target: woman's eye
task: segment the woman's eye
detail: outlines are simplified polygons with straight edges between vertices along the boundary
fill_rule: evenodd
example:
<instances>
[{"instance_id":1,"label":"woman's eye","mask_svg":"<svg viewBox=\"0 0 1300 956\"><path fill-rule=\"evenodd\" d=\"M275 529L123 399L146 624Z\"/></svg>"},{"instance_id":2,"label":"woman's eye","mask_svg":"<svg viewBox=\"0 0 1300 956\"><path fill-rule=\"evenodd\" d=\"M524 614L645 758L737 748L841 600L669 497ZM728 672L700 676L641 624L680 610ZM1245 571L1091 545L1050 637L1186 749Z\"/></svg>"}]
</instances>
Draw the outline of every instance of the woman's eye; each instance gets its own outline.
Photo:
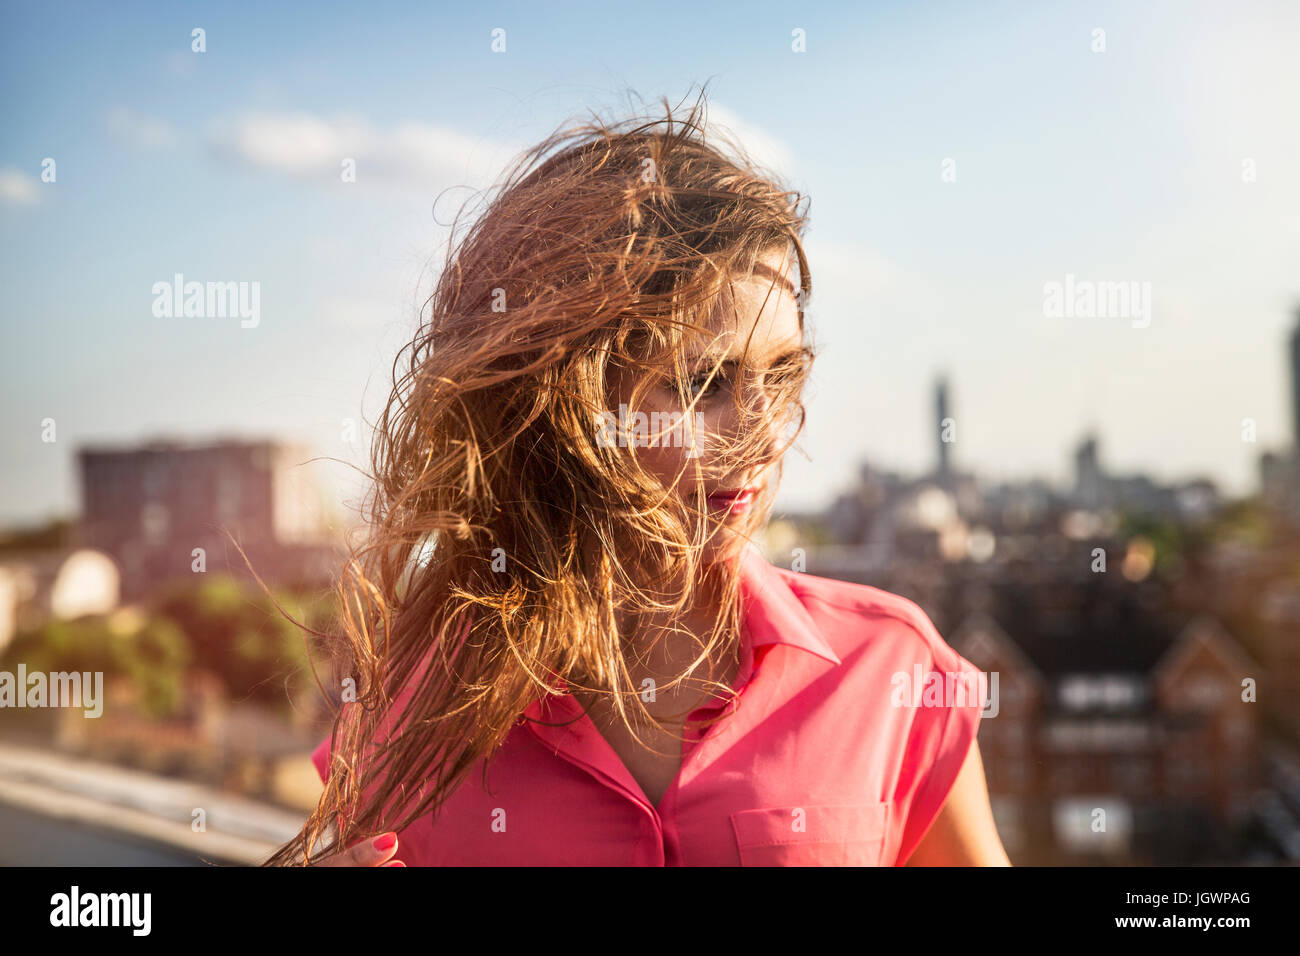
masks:
<instances>
[{"instance_id":1,"label":"woman's eye","mask_svg":"<svg viewBox=\"0 0 1300 956\"><path fill-rule=\"evenodd\" d=\"M795 369L780 369L769 373L766 377L765 383L771 391L780 391L791 388L799 382L799 371Z\"/></svg>"},{"instance_id":2,"label":"woman's eye","mask_svg":"<svg viewBox=\"0 0 1300 956\"><path fill-rule=\"evenodd\" d=\"M721 374L711 376L705 373L689 381L689 391L691 395L704 398L711 397L723 382Z\"/></svg>"},{"instance_id":3,"label":"woman's eye","mask_svg":"<svg viewBox=\"0 0 1300 956\"><path fill-rule=\"evenodd\" d=\"M797 390L801 387L807 376L809 369L808 364L803 362L792 362L777 366L770 370L765 377L767 386L774 391Z\"/></svg>"}]
</instances>

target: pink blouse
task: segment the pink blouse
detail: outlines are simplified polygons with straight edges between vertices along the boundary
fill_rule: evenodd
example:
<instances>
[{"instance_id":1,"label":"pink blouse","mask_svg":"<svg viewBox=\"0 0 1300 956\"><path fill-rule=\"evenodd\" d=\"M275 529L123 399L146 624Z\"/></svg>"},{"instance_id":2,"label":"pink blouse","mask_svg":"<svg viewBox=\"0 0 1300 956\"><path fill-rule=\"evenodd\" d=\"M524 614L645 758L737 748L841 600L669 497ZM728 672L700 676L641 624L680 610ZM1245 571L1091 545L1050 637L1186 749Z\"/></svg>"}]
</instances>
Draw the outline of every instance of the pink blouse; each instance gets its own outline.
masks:
<instances>
[{"instance_id":1,"label":"pink blouse","mask_svg":"<svg viewBox=\"0 0 1300 956\"><path fill-rule=\"evenodd\" d=\"M701 730L687 723L679 774L654 806L572 695L553 697L530 706L489 764L486 790L480 760L435 816L427 815L399 833L398 859L409 865L579 865L620 866L903 865L933 824L976 737L984 704L980 672L945 643L922 610L907 599L878 589L773 567L752 544L741 555L742 641L735 699L726 707L720 697L689 715L695 721L724 711L728 716ZM312 755L323 780L329 771L329 738Z\"/></svg>"}]
</instances>

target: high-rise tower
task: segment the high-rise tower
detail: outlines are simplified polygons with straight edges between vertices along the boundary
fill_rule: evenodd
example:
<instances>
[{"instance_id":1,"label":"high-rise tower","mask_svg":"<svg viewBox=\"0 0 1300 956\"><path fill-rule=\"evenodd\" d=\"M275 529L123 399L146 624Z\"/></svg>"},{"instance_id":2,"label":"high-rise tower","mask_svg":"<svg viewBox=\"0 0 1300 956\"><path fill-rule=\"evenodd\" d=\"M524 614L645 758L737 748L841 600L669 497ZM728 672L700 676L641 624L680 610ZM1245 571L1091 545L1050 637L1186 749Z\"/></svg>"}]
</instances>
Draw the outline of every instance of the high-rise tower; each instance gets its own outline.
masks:
<instances>
[{"instance_id":1,"label":"high-rise tower","mask_svg":"<svg viewBox=\"0 0 1300 956\"><path fill-rule=\"evenodd\" d=\"M1289 359L1293 432L1292 437L1292 453L1300 459L1300 305L1296 310L1296 324L1290 339Z\"/></svg>"},{"instance_id":2,"label":"high-rise tower","mask_svg":"<svg viewBox=\"0 0 1300 956\"><path fill-rule=\"evenodd\" d=\"M937 462L938 476L945 484L951 476L950 442L945 441L945 436L948 431L946 421L949 417L948 383L946 377L939 377L935 387L936 435L938 454Z\"/></svg>"}]
</instances>

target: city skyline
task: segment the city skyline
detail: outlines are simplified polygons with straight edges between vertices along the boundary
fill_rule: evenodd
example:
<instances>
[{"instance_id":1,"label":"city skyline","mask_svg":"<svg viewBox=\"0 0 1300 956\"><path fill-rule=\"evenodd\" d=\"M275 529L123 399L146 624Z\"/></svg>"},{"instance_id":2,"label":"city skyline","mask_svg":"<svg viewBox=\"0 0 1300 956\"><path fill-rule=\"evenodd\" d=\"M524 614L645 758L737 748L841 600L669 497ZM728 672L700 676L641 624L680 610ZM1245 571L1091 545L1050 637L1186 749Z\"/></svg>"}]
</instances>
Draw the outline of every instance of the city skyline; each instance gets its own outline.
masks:
<instances>
[{"instance_id":1,"label":"city skyline","mask_svg":"<svg viewBox=\"0 0 1300 956\"><path fill-rule=\"evenodd\" d=\"M320 472L317 457L302 443L275 437L225 433L210 435L157 434L139 441L95 442L75 448L74 467L88 455L134 455L142 453L237 448L247 445L280 445L293 450L286 464L306 489L319 482L312 492L313 498L323 491L322 516L331 521L341 518L346 509L344 502L331 497L326 476ZM1065 497L1079 493L1081 469L1088 468L1102 481L1148 482L1152 477L1142 472L1120 472L1104 453L1104 436L1094 431L1080 431L1071 450L1074 471L1059 481L1036 475L997 481L972 470L966 474L986 493L998 488L1041 483ZM929 476L943 482L960 473L960 462L954 462L950 411L954 389L950 375L940 373L932 382L934 417L930 430L933 459L929 465L905 473L922 480ZM1300 475L1300 307L1296 309L1296 324L1288 340L1287 358L1290 364L1292 423L1291 443L1260 447L1256 455L1258 466L1256 485L1241 496L1250 498L1266 492L1262 459L1281 457L1284 468L1290 462L1290 473ZM84 519L84 510L78 502L68 513L27 521L0 522L0 532L34 528L51 521ZM856 479L844 487L828 489L823 499L810 508L778 507L777 513L801 511L810 513L831 511L842 494L851 492ZM1224 490L1207 474L1188 474L1163 483L1170 489L1207 481L1220 493ZM898 471L878 461L863 458L855 465L886 473ZM314 474L302 474L302 468L318 468ZM360 484L352 490L358 493L365 489ZM84 496L85 481L80 482ZM1087 465L1080 456L1088 456Z\"/></svg>"},{"instance_id":2,"label":"city skyline","mask_svg":"<svg viewBox=\"0 0 1300 956\"><path fill-rule=\"evenodd\" d=\"M302 444L266 436L227 435L156 435L137 442L95 442L76 448L74 462L83 462L87 456L133 456L156 453L188 453L193 451L239 449L248 446L284 446L285 466L310 490L323 519L339 518L341 502L318 497L323 489L311 487L320 476L303 476L300 469L311 466L315 456ZM1073 471L1058 482L1037 475L1010 481L993 481L974 470L964 474L985 492L1008 486L1042 483L1065 498L1081 494L1080 483L1085 472L1092 474L1091 482L1125 480L1138 483L1151 477L1143 473L1121 473L1104 454L1104 436L1092 431L1080 433L1071 449ZM953 388L950 376L941 373L932 383L934 416L931 431L932 460L928 466L904 473L920 481L931 477L942 484L961 474L960 463L952 459L953 440L946 440ZM1300 471L1300 308L1296 309L1297 322L1290 338L1289 357L1291 364L1293 411L1293 433L1290 444L1260 448L1258 457L1280 456L1294 462L1292 468ZM826 499L807 512L829 511L844 492L851 492L852 486L828 490ZM1209 481L1216 491L1222 491L1212 479L1202 475L1186 475L1168 484L1170 488ZM862 458L856 466L890 474L897 471L878 461ZM87 517L79 504L68 513L48 520L78 520ZM41 522L0 524L0 531L36 527ZM1244 496L1253 497L1265 491L1262 480ZM87 486L84 477L80 483L84 495ZM778 513L799 509L778 508Z\"/></svg>"}]
</instances>

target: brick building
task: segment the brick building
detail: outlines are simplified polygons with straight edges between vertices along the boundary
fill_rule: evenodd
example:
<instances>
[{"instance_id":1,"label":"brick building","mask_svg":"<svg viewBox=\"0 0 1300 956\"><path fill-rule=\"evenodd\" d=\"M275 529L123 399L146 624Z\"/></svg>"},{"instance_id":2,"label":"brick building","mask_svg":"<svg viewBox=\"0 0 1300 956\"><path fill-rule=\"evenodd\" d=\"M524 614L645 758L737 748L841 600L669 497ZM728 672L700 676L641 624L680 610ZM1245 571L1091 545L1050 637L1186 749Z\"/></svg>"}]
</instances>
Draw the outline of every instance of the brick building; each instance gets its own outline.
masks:
<instances>
[{"instance_id":1,"label":"brick building","mask_svg":"<svg viewBox=\"0 0 1300 956\"><path fill-rule=\"evenodd\" d=\"M303 447L266 441L223 441L204 444L154 443L128 448L81 448L77 454L83 513L78 533L82 544L108 553L121 567L123 600L134 600L167 580L192 575L199 568L249 576L242 559L227 533L244 549L256 570L267 582L324 581L337 568L338 546L326 522L324 503L306 465L311 453Z\"/></svg>"}]
</instances>

